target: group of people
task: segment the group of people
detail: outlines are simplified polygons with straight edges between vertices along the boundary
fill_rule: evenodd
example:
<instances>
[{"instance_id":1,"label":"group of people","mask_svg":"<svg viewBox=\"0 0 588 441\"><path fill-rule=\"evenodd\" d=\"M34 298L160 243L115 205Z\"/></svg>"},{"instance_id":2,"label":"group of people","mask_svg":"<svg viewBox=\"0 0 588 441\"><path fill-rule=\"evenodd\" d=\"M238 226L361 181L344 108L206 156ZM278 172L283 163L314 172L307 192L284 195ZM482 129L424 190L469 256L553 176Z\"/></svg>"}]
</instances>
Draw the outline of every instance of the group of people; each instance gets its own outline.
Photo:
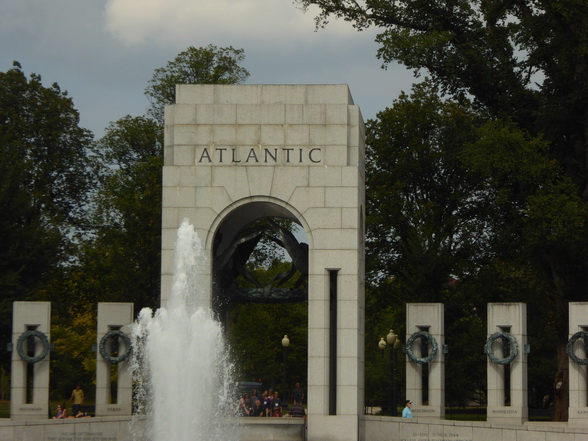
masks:
<instances>
[{"instance_id":1,"label":"group of people","mask_svg":"<svg viewBox=\"0 0 588 441\"><path fill-rule=\"evenodd\" d=\"M283 417L283 406L277 390L270 389L265 391L259 396L257 390L253 390L251 394L245 393L239 398L239 402L236 413L238 416L249 417ZM304 418L306 415L302 402L304 394L298 382L293 391L291 399L292 405L289 410L288 416L293 417Z\"/></svg>"},{"instance_id":2,"label":"group of people","mask_svg":"<svg viewBox=\"0 0 588 441\"><path fill-rule=\"evenodd\" d=\"M76 385L72 393L68 403L73 403L72 415L70 415L65 404L57 404L56 415L52 418L55 419L78 418L88 417L87 413L81 410L82 405L85 403L85 398L84 393L80 385Z\"/></svg>"},{"instance_id":3,"label":"group of people","mask_svg":"<svg viewBox=\"0 0 588 441\"><path fill-rule=\"evenodd\" d=\"M90 417L86 413L82 411L74 412L70 416L69 414L66 406L62 404L58 404L57 409L56 416L53 417L53 419L58 419L77 418L81 418Z\"/></svg>"}]
</instances>

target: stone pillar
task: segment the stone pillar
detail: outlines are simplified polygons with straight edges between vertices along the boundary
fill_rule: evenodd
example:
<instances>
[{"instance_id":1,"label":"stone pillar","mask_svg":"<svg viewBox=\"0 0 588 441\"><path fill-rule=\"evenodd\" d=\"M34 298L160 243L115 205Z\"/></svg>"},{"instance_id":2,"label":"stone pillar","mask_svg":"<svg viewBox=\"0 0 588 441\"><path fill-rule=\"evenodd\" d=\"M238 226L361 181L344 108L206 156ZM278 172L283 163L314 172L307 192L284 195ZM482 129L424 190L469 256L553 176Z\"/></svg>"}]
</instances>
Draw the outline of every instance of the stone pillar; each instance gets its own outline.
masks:
<instances>
[{"instance_id":1,"label":"stone pillar","mask_svg":"<svg viewBox=\"0 0 588 441\"><path fill-rule=\"evenodd\" d=\"M11 383L11 419L47 419L49 413L50 340L51 306L49 302L13 302L12 362ZM19 353L23 355L28 361L24 360Z\"/></svg>"},{"instance_id":2,"label":"stone pillar","mask_svg":"<svg viewBox=\"0 0 588 441\"><path fill-rule=\"evenodd\" d=\"M568 421L570 425L577 426L588 426L588 365L575 362L570 357L569 362L569 414ZM588 332L588 302L569 302L569 339L579 332ZM588 359L588 343L587 339L581 338L575 338L575 342L572 347L573 355L582 361Z\"/></svg>"},{"instance_id":3,"label":"stone pillar","mask_svg":"<svg viewBox=\"0 0 588 441\"><path fill-rule=\"evenodd\" d=\"M415 333L426 332L434 339L430 341L425 338L416 338L409 347L416 359L426 359L432 357L431 361L425 364L417 363L407 356L406 361L406 398L413 402L412 409L413 417L421 419L443 419L445 415L445 396L444 335L444 305L439 303L408 303L407 308L407 342ZM434 351L433 342L437 344L437 354L433 357L432 351ZM426 353L422 350L426 343Z\"/></svg>"},{"instance_id":4,"label":"stone pillar","mask_svg":"<svg viewBox=\"0 0 588 441\"><path fill-rule=\"evenodd\" d=\"M162 306L169 302L173 277L173 253L177 229L183 219L188 218L201 238L208 263L202 272L202 289L210 295L210 307L213 303L212 266L215 258L230 247L238 232L253 221L266 217L282 217L296 222L305 230L308 241L308 339L307 432L309 441L356 441L364 435L360 425L364 408L364 290L365 130L360 109L354 104L347 85L178 85L176 91L176 104L166 107L165 146L163 178L162 247Z\"/></svg>"},{"instance_id":5,"label":"stone pillar","mask_svg":"<svg viewBox=\"0 0 588 441\"><path fill-rule=\"evenodd\" d=\"M122 416L132 415L132 379L128 370L128 358L117 363L112 363L104 357L103 351L112 358L113 345L119 344L118 358L130 350L124 339L113 334L111 338L106 335L110 332L116 333L121 332L127 336L129 332L128 325L132 323L134 318L133 303L98 303L97 344L96 387L96 416L109 416L113 415ZM111 379L117 370L116 385L113 385ZM103 350L101 350L101 341Z\"/></svg>"},{"instance_id":6,"label":"stone pillar","mask_svg":"<svg viewBox=\"0 0 588 441\"><path fill-rule=\"evenodd\" d=\"M527 365L527 346L526 303L488 303L488 321L487 325L488 339L486 346L488 350L487 367L488 398L487 415L487 421L504 424L520 424L528 420ZM518 348L518 353L508 364L507 360L513 356L514 345L506 342L503 338L491 337L500 332L510 334L516 341ZM500 362L492 361L491 357Z\"/></svg>"}]
</instances>

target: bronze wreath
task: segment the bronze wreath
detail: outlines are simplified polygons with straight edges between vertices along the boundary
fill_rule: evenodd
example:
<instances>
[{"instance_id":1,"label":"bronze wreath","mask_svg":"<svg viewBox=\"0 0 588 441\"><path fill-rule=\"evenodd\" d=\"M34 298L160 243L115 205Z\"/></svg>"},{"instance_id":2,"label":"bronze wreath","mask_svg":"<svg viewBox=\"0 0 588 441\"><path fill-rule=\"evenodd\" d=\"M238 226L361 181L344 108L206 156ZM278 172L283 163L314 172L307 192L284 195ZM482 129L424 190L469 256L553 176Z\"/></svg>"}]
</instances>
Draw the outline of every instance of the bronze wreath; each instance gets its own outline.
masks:
<instances>
[{"instance_id":1,"label":"bronze wreath","mask_svg":"<svg viewBox=\"0 0 588 441\"><path fill-rule=\"evenodd\" d=\"M512 334L505 332L497 332L488 337L484 347L484 351L488 356L489 359L494 363L503 365L510 364L514 359L518 355L519 349L518 343L516 339ZM505 339L509 342L510 346L510 352L508 356L504 358L499 358L495 357L492 348L492 344L499 338Z\"/></svg>"},{"instance_id":2,"label":"bronze wreath","mask_svg":"<svg viewBox=\"0 0 588 441\"><path fill-rule=\"evenodd\" d=\"M407 356L414 362L418 364L427 364L431 362L436 356L438 352L438 345L435 339L432 335L427 332L423 331L419 331L412 334L408 339L405 346ZM412 343L419 338L423 338L427 340L430 344L431 350L427 356L423 358L419 358L413 353L412 348Z\"/></svg>"},{"instance_id":3,"label":"bronze wreath","mask_svg":"<svg viewBox=\"0 0 588 441\"><path fill-rule=\"evenodd\" d=\"M113 330L108 332L104 335L100 341L99 346L99 351L101 355L104 359L112 364L117 364L122 362L126 360L130 355L132 351L132 347L130 339L126 334L119 330ZM108 341L116 337L121 338L125 344L126 348L125 352L121 354L116 357L112 357L106 350L106 345Z\"/></svg>"},{"instance_id":4,"label":"bronze wreath","mask_svg":"<svg viewBox=\"0 0 588 441\"><path fill-rule=\"evenodd\" d=\"M574 354L573 346L578 339L583 339L586 347L588 350L588 332L584 331L580 331L575 333L568 341L566 347L566 352L570 359L575 363L582 365L588 365L588 358L581 359Z\"/></svg>"},{"instance_id":5,"label":"bronze wreath","mask_svg":"<svg viewBox=\"0 0 588 441\"><path fill-rule=\"evenodd\" d=\"M17 345L16 345L18 354L22 360L30 364L39 362L45 358L49 352L50 346L48 339L46 335L40 331L36 330L29 330L20 335L17 341ZM34 337L39 338L42 344L42 350L40 354L34 357L28 356L23 346L27 341L30 337Z\"/></svg>"}]
</instances>

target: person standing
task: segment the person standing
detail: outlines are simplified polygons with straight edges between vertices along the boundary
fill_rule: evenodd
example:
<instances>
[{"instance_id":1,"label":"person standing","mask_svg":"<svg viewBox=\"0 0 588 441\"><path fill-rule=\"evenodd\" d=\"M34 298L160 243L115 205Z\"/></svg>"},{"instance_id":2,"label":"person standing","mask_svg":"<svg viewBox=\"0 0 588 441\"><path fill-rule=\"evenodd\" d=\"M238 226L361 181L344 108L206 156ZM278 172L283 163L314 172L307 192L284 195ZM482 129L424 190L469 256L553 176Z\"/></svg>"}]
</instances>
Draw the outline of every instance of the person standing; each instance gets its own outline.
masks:
<instances>
[{"instance_id":1,"label":"person standing","mask_svg":"<svg viewBox=\"0 0 588 441\"><path fill-rule=\"evenodd\" d=\"M282 406L280 398L279 400L279 395L278 391L274 391L274 397L272 401L272 417L282 417Z\"/></svg>"},{"instance_id":2,"label":"person standing","mask_svg":"<svg viewBox=\"0 0 588 441\"><path fill-rule=\"evenodd\" d=\"M68 402L73 402L73 416L77 415L80 411L81 406L85 403L85 399L83 390L82 390L80 385L78 384L72 392L72 394Z\"/></svg>"},{"instance_id":3,"label":"person standing","mask_svg":"<svg viewBox=\"0 0 588 441\"><path fill-rule=\"evenodd\" d=\"M300 405L303 403L304 396L304 392L300 385L300 383L296 383L294 389L292 390L291 397L291 401L293 404L296 400Z\"/></svg>"},{"instance_id":4,"label":"person standing","mask_svg":"<svg viewBox=\"0 0 588 441\"><path fill-rule=\"evenodd\" d=\"M405 418L412 418L412 410L411 412L412 403L410 400L406 400L405 405L405 407L402 412L402 417Z\"/></svg>"}]
</instances>

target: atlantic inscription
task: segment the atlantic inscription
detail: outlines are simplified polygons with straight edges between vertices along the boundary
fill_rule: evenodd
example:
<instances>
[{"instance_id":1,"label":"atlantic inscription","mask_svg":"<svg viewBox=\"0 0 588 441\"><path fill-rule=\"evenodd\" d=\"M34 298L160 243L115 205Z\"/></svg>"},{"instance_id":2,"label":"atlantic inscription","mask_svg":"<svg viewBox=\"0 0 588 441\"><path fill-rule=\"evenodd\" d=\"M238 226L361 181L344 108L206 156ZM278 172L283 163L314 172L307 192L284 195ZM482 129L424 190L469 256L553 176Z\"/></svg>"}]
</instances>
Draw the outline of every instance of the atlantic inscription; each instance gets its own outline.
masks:
<instances>
[{"instance_id":1,"label":"atlantic inscription","mask_svg":"<svg viewBox=\"0 0 588 441\"><path fill-rule=\"evenodd\" d=\"M196 149L196 162L200 164L246 164L250 165L257 164L266 164L270 165L283 164L320 164L323 160L322 148L310 148L306 147L290 148L285 147L277 148L253 147L205 147Z\"/></svg>"}]
</instances>

